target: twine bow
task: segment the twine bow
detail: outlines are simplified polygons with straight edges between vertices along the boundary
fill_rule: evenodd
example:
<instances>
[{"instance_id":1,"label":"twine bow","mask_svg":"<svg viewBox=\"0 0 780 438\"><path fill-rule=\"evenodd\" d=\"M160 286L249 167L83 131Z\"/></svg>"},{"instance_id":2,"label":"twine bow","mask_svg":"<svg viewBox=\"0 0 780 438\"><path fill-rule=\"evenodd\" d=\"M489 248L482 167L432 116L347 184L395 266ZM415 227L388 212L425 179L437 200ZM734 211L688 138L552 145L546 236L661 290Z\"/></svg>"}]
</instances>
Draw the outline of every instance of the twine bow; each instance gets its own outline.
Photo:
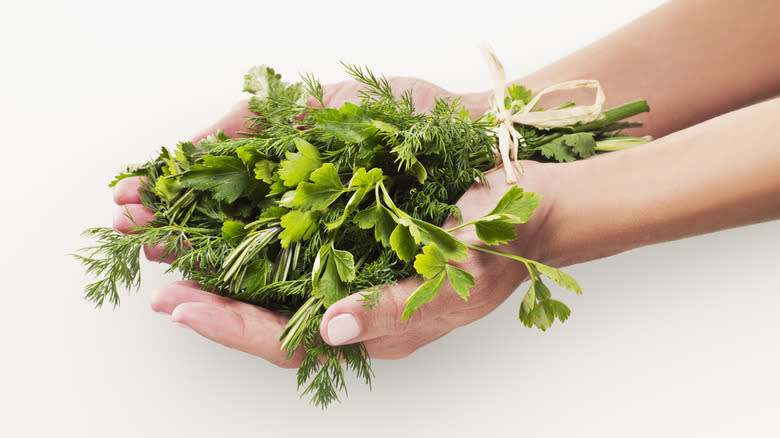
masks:
<instances>
[{"instance_id":1,"label":"twine bow","mask_svg":"<svg viewBox=\"0 0 780 438\"><path fill-rule=\"evenodd\" d=\"M520 145L526 146L525 138L513 127L515 123L546 129L569 126L578 123L587 123L602 117L602 107L605 97L598 80L575 80L563 82L545 88L532 99L528 104L523 106L516 112L512 113L511 109L506 109L504 104L506 89L506 77L503 66L497 58L493 51L487 44L483 43L481 48L493 81L493 95L491 105L492 111L496 116L498 126L493 129L499 141L498 148L498 153L504 165L507 183L516 183L516 172L523 174L522 166L518 169L517 153ZM543 95L556 91L576 89L577 88L596 88L595 102L591 105L575 105L564 108L535 112L531 112Z\"/></svg>"}]
</instances>

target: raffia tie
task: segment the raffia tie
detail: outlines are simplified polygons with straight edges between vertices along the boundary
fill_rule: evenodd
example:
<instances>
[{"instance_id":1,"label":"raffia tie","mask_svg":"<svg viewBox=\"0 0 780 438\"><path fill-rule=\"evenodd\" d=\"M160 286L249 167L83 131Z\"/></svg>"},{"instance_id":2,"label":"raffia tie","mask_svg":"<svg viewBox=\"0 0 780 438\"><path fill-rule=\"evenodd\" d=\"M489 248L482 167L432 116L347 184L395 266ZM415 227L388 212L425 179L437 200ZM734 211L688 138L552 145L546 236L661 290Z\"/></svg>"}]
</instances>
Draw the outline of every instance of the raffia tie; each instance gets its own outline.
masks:
<instances>
[{"instance_id":1,"label":"raffia tie","mask_svg":"<svg viewBox=\"0 0 780 438\"><path fill-rule=\"evenodd\" d=\"M595 80L575 80L563 82L545 88L532 99L527 105L523 106L513 113L510 109L506 109L504 103L506 94L506 77L503 66L497 58L493 51L487 44L483 43L481 48L492 78L494 93L491 100L491 110L496 116L498 126L494 127L494 132L498 139L498 154L504 165L507 183L517 183L516 173L523 174L522 168L517 160L517 156L519 145L526 146L525 138L513 127L515 123L532 126L543 129L548 129L569 126L578 123L587 123L602 117L602 107L605 97L599 82ZM576 105L565 108L534 112L532 111L542 96L555 91L576 89L579 88L596 88L595 102L591 105Z\"/></svg>"}]
</instances>

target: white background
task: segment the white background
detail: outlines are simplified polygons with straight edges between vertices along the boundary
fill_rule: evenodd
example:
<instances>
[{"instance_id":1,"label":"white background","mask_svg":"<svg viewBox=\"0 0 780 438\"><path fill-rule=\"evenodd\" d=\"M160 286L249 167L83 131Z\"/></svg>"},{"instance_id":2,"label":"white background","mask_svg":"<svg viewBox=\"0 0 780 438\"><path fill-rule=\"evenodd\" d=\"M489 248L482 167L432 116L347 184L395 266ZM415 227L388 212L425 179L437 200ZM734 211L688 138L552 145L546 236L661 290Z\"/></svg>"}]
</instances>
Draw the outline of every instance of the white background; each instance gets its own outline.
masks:
<instances>
[{"instance_id":1,"label":"white background","mask_svg":"<svg viewBox=\"0 0 780 438\"><path fill-rule=\"evenodd\" d=\"M177 276L162 274L163 266L145 262L142 291L125 296L120 308L96 310L81 297L88 278L68 254L89 243L78 235L86 226L109 225L114 209L107 184L122 164L149 159L162 145L172 145L211 123L241 97L241 75L254 64L269 63L291 80L300 72L314 72L326 83L346 78L337 61L365 64L382 74L418 76L459 92L488 89L489 83L476 43L491 41L511 78L524 75L601 37L658 5L658 0L482 2L290 2L17 2L0 7L0 73L2 284L0 322L0 437L22 437L405 436L778 436L779 385L780 221L650 247L567 269L585 289L583 297L560 296L574 310L571 320L544 333L522 327L515 316L521 297L517 294L487 318L453 333L399 362L376 361L373 391L350 379L350 396L324 412L296 395L294 371L277 369L252 356L227 349L171 324L167 315L155 314L148 307L149 292Z\"/></svg>"}]
</instances>

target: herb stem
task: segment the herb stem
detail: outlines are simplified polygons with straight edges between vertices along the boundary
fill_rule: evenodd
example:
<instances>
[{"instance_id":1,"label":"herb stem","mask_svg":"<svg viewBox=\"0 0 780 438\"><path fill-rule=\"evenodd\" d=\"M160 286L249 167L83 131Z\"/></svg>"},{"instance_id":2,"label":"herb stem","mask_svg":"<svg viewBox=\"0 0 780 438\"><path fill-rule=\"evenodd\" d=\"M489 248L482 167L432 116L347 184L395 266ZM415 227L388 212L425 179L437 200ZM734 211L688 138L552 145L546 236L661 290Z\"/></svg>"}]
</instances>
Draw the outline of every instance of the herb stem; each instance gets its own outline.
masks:
<instances>
[{"instance_id":1,"label":"herb stem","mask_svg":"<svg viewBox=\"0 0 780 438\"><path fill-rule=\"evenodd\" d=\"M641 113L649 111L649 107L645 100L638 100L633 102L627 103L603 112L604 117L589 123L584 124L572 127L572 133L594 131L617 121L625 119Z\"/></svg>"}]
</instances>

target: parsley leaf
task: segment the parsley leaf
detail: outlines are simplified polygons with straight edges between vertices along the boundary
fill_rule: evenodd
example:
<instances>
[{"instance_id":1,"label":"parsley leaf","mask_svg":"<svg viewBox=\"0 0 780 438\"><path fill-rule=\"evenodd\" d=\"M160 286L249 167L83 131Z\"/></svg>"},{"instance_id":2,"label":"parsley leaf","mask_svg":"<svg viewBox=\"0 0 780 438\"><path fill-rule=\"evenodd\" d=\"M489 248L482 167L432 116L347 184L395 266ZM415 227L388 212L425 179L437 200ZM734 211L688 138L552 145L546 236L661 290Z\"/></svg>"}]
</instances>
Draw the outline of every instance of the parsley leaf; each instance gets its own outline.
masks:
<instances>
[{"instance_id":1,"label":"parsley leaf","mask_svg":"<svg viewBox=\"0 0 780 438\"><path fill-rule=\"evenodd\" d=\"M445 265L445 271L448 279L453 288L464 300L468 299L470 295L469 288L475 286L475 281L474 276L466 271L449 264Z\"/></svg>"},{"instance_id":2,"label":"parsley leaf","mask_svg":"<svg viewBox=\"0 0 780 438\"><path fill-rule=\"evenodd\" d=\"M333 109L327 108L317 115L317 126L324 131L345 142L352 143L359 143L374 135L378 131L376 127L366 111L358 106L350 103L346 103L339 109ZM387 128L383 124L379 126Z\"/></svg>"},{"instance_id":3,"label":"parsley leaf","mask_svg":"<svg viewBox=\"0 0 780 438\"><path fill-rule=\"evenodd\" d=\"M440 273L440 274L425 282L412 293L406 301L406 307L402 315L402 321L406 320L414 314L419 307L433 299L442 287L444 283L444 274Z\"/></svg>"},{"instance_id":4,"label":"parsley leaf","mask_svg":"<svg viewBox=\"0 0 780 438\"><path fill-rule=\"evenodd\" d=\"M179 178L182 185L200 190L210 190L214 199L227 202L233 202L240 197L249 184L249 175L243 162L239 158L228 156L203 156L203 164L195 164Z\"/></svg>"},{"instance_id":5,"label":"parsley leaf","mask_svg":"<svg viewBox=\"0 0 780 438\"><path fill-rule=\"evenodd\" d=\"M309 211L303 212L299 210L292 210L281 217L280 221L283 231L279 233L279 237L282 247L287 248L293 242L308 238L317 230L317 226L321 215L320 211Z\"/></svg>"},{"instance_id":6,"label":"parsley leaf","mask_svg":"<svg viewBox=\"0 0 780 438\"><path fill-rule=\"evenodd\" d=\"M294 196L293 205L303 210L316 210L325 209L339 197L345 190L342 184L335 166L331 163L325 163L318 169L311 173L310 178L312 182L300 182Z\"/></svg>"},{"instance_id":7,"label":"parsley leaf","mask_svg":"<svg viewBox=\"0 0 780 438\"><path fill-rule=\"evenodd\" d=\"M280 162L278 173L285 186L290 187L295 187L300 183L307 180L312 172L321 167L322 163L319 151L312 144L301 138L295 138L294 141L298 151L297 153L289 152L285 154L286 159Z\"/></svg>"}]
</instances>

